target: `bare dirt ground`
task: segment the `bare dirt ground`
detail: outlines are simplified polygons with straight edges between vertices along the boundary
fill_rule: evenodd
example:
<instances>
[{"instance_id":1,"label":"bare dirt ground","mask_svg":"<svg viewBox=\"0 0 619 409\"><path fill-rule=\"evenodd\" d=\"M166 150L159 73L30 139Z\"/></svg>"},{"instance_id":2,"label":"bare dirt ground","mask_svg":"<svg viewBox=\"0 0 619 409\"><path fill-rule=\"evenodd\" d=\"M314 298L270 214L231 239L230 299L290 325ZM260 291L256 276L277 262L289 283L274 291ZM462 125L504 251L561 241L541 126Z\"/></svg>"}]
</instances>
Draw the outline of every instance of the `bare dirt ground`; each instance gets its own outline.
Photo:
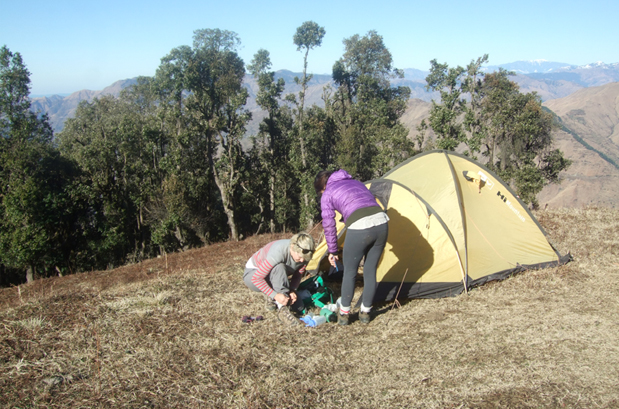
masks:
<instances>
[{"instance_id":1,"label":"bare dirt ground","mask_svg":"<svg viewBox=\"0 0 619 409\"><path fill-rule=\"evenodd\" d=\"M0 403L1 407L92 408L395 408L619 408L619 210L590 208L584 209L549 209L536 215L562 254L570 251L575 260L561 267L525 272L452 298L407 301L394 309L391 303L377 306L377 315L368 326L354 320L348 328L329 323L316 328L287 329L265 310L263 298L250 292L240 279L245 260L263 244L286 235L260 235L238 243L222 243L113 270L49 279L0 291ZM243 315L265 315L265 320L247 324L241 321Z\"/></svg>"}]
</instances>

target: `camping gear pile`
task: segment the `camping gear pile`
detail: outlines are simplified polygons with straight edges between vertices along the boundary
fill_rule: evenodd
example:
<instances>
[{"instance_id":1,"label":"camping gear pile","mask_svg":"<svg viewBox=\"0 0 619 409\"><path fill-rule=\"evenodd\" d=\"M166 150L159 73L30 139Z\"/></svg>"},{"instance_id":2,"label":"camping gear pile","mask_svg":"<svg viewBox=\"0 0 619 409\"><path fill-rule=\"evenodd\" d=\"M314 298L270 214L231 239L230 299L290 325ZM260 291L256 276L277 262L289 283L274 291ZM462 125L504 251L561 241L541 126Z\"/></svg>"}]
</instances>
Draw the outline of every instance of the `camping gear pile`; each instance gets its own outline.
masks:
<instances>
[{"instance_id":1,"label":"camping gear pile","mask_svg":"<svg viewBox=\"0 0 619 409\"><path fill-rule=\"evenodd\" d=\"M304 316L301 320L305 322L307 326L317 326L325 322L333 322L337 321L337 309L333 299L333 291L325 285L322 275L314 275L301 282L297 290L297 296L303 301L304 307L302 313ZM320 308L320 314L316 316L310 311L313 308Z\"/></svg>"}]
</instances>

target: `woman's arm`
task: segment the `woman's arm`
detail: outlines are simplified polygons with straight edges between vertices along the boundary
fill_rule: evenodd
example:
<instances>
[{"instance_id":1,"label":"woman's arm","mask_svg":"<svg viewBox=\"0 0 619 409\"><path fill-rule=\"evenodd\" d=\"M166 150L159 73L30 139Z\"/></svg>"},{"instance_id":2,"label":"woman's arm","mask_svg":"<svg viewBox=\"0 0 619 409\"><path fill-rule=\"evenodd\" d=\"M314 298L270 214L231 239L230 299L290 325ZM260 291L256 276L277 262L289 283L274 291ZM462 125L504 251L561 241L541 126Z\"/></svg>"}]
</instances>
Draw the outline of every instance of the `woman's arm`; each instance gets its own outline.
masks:
<instances>
[{"instance_id":1,"label":"woman's arm","mask_svg":"<svg viewBox=\"0 0 619 409\"><path fill-rule=\"evenodd\" d=\"M273 267L268 260L264 260L257 265L257 270L254 274L251 279L252 283L262 292L271 298L274 298L274 290L269 285L266 280L266 276L267 277L271 271Z\"/></svg>"},{"instance_id":2,"label":"woman's arm","mask_svg":"<svg viewBox=\"0 0 619 409\"><path fill-rule=\"evenodd\" d=\"M326 241L327 241L328 251L333 254L337 253L338 248L337 245L337 234L336 223L335 219L336 213L329 196L324 193L321 202L321 209L322 223Z\"/></svg>"}]
</instances>

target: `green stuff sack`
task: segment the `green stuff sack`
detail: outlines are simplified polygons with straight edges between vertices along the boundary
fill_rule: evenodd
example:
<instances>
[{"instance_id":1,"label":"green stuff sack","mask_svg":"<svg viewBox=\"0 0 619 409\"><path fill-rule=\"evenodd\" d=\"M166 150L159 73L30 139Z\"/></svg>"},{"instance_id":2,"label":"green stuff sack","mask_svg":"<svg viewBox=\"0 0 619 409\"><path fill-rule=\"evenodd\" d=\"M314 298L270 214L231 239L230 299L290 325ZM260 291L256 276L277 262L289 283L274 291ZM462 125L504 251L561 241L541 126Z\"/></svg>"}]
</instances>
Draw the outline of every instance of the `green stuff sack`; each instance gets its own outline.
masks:
<instances>
[{"instance_id":1,"label":"green stuff sack","mask_svg":"<svg viewBox=\"0 0 619 409\"><path fill-rule=\"evenodd\" d=\"M304 313L310 308L314 307L323 308L326 304L334 302L333 297L333 293L329 288L325 286L322 276L317 275L302 282L297 289L297 293L307 290L311 296L302 299L305 309Z\"/></svg>"}]
</instances>

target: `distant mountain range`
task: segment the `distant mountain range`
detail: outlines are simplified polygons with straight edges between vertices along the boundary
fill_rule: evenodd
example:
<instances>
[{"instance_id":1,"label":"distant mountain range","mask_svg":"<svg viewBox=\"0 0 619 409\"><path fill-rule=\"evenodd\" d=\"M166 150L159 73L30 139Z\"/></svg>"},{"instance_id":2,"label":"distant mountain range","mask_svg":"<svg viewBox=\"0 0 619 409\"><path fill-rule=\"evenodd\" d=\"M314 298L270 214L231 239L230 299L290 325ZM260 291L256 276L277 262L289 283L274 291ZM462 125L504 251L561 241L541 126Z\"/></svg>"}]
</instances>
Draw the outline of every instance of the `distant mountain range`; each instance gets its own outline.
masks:
<instances>
[{"instance_id":1,"label":"distant mountain range","mask_svg":"<svg viewBox=\"0 0 619 409\"><path fill-rule=\"evenodd\" d=\"M499 67L518 73L512 79L519 84L523 92L537 92L544 101L565 97L580 89L619 81L619 63L610 64L596 63L580 66L576 66L564 63L536 60L534 61L521 61L495 66L484 67L484 71L489 72L497 71ZM55 95L47 97L32 98L32 110L36 112L44 112L48 114L55 133L61 131L67 118L72 117L79 103L84 100L90 102L95 98L109 94L118 96L122 89L135 84L136 79L128 79L118 81L102 90L98 91L82 90L66 96ZM393 85L411 87L411 99L420 99L428 102L439 97L438 93L428 92L425 88L426 84L425 79L430 72L416 69L404 69L405 78L392 81ZM305 103L322 105L323 87L332 82L330 75L314 75L309 87ZM254 113L254 118L262 119L259 107L255 104L255 95L258 90L257 83L251 76L247 76L245 82L250 94L247 108ZM280 69L275 75L279 78L284 78L286 85L285 93L297 93L299 88L294 82L294 77L302 74ZM250 126L249 133L258 127Z\"/></svg>"},{"instance_id":2,"label":"distant mountain range","mask_svg":"<svg viewBox=\"0 0 619 409\"><path fill-rule=\"evenodd\" d=\"M528 61L518 61L506 64L495 66L485 66L482 70L485 72L491 72L496 71L500 68L510 71L516 72L517 74L548 73L557 70L576 67L574 65L558 62L552 62L545 60L530 60Z\"/></svg>"},{"instance_id":3,"label":"distant mountain range","mask_svg":"<svg viewBox=\"0 0 619 409\"><path fill-rule=\"evenodd\" d=\"M556 144L574 164L564 173L563 184L547 186L539 196L541 206L562 207L580 207L590 205L617 207L619 203L619 95L619 63L611 64L598 63L580 66L542 61L521 61L499 66L519 73L512 79L519 84L523 92L537 92L547 107L558 115L563 128L554 132ZM107 94L118 96L121 90L136 83L136 79L120 80L100 91L83 90L70 95L32 98L32 110L48 113L55 132L61 131L66 120L74 115L78 104ZM427 72L414 69L405 69L405 78L392 81L393 85L405 85L411 87L411 98L401 122L410 130L409 137L414 138L417 134L417 127L429 114L432 99L439 99L439 94L425 91ZM258 88L256 81L249 75L244 81L250 95L246 108L252 112L253 118L248 128L248 135L256 134L264 114L254 101ZM333 83L329 75L313 75L306 97L306 105L323 104L321 99L325 86ZM293 78L302 74L281 69L275 76L286 81L285 93L297 93L299 89ZM497 70L498 66L489 66L484 69L490 72Z\"/></svg>"},{"instance_id":4,"label":"distant mountain range","mask_svg":"<svg viewBox=\"0 0 619 409\"><path fill-rule=\"evenodd\" d=\"M106 95L110 95L119 96L122 89L129 87L137 83L137 79L128 79L118 81L100 91L82 90L66 96L55 95L47 97L43 97L31 98L31 110L35 112L42 112L48 114L54 132L60 132L62 129L66 120L73 117L78 106L81 101L91 102L96 98Z\"/></svg>"}]
</instances>

